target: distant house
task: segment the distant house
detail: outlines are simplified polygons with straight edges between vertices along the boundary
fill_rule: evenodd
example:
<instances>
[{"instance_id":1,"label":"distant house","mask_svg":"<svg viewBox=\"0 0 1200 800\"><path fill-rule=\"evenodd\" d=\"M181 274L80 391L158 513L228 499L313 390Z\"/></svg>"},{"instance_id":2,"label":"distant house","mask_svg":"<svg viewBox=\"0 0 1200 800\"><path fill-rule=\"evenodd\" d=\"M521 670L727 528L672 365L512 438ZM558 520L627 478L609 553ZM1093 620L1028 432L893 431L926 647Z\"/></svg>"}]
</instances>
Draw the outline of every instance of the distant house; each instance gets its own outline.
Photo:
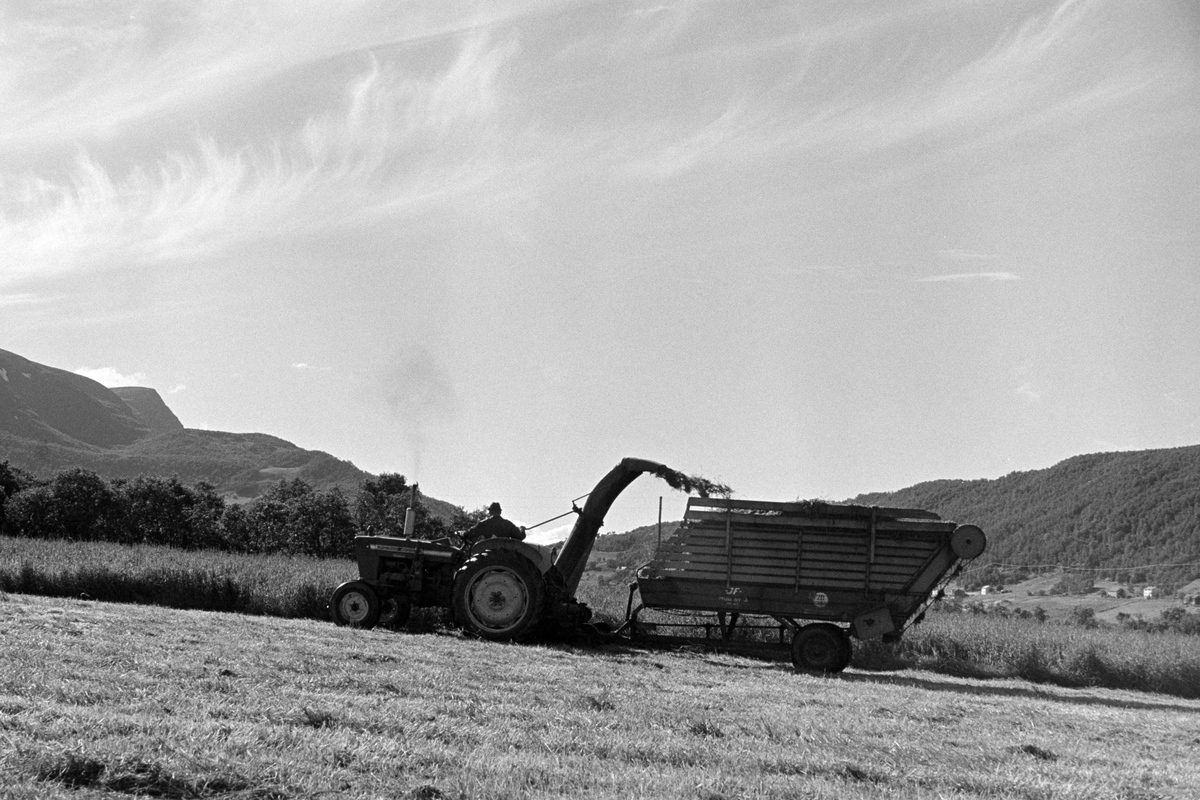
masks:
<instances>
[{"instance_id":1,"label":"distant house","mask_svg":"<svg viewBox=\"0 0 1200 800\"><path fill-rule=\"evenodd\" d=\"M985 585L981 587L980 592L981 595L987 595L991 594L995 592L995 587L991 585Z\"/></svg>"},{"instance_id":2,"label":"distant house","mask_svg":"<svg viewBox=\"0 0 1200 800\"><path fill-rule=\"evenodd\" d=\"M1150 599L1159 597L1161 593L1158 587L1152 586L1146 586L1143 591L1143 599Z\"/></svg>"}]
</instances>

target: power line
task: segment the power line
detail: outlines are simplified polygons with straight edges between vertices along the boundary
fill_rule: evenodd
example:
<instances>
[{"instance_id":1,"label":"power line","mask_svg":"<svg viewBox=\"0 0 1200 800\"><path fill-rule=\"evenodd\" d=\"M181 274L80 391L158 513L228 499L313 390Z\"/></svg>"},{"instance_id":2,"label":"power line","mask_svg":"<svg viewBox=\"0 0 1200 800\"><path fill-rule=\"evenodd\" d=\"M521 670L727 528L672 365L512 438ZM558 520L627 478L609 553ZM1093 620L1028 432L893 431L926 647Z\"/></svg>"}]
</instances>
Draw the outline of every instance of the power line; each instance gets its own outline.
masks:
<instances>
[{"instance_id":1,"label":"power line","mask_svg":"<svg viewBox=\"0 0 1200 800\"><path fill-rule=\"evenodd\" d=\"M1003 562L989 562L984 564L973 564L967 567L963 572L971 572L990 567L994 567L1010 569L1020 569L1033 571L1040 570L1058 570L1078 572L1098 572L1131 571L1160 568L1200 568L1200 562L1182 563L1166 563L1122 566L1088 567L1054 564L1028 565Z\"/></svg>"}]
</instances>

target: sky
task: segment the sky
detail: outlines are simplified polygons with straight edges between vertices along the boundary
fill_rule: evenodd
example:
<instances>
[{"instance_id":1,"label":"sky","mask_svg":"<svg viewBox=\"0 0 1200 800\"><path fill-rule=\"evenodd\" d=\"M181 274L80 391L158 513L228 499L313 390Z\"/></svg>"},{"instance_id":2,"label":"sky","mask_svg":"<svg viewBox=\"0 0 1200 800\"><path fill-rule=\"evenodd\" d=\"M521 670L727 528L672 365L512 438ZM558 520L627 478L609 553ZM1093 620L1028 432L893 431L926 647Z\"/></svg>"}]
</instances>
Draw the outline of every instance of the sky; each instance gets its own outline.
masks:
<instances>
[{"instance_id":1,"label":"sky","mask_svg":"<svg viewBox=\"0 0 1200 800\"><path fill-rule=\"evenodd\" d=\"M0 1L0 348L113 385L153 386L187 427L272 434L377 472L401 472L431 495L473 509L499 500L510 518L529 526L564 512L625 455L728 483L740 498L838 500L940 478L993 478L1085 453L1200 445L1200 8L1188 0L967 0L680 2L177 0ZM609 513L607 530L624 530L682 514L685 498L648 476L630 487ZM570 518L537 529L544 538Z\"/></svg>"}]
</instances>

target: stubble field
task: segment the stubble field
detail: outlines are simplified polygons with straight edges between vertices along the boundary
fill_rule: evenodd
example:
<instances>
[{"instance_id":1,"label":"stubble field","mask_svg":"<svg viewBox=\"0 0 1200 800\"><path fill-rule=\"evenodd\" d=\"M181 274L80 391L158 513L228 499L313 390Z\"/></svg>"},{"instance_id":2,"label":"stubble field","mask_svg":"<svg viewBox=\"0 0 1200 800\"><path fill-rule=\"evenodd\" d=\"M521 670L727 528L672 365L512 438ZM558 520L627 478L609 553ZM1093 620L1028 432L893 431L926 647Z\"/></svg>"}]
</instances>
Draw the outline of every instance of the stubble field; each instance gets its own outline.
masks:
<instances>
[{"instance_id":1,"label":"stubble field","mask_svg":"<svg viewBox=\"0 0 1200 800\"><path fill-rule=\"evenodd\" d=\"M852 669L834 679L794 674L787 665L696 653L491 644L450 634L420 635L340 629L328 623L6 594L0 597L0 786L6 798L114 797L114 793L177 797L515 798L519 797L790 798L1192 798L1200 794L1200 701L1114 690L1053 688L1011 680L980 681L916 671L870 673Z\"/></svg>"}]
</instances>

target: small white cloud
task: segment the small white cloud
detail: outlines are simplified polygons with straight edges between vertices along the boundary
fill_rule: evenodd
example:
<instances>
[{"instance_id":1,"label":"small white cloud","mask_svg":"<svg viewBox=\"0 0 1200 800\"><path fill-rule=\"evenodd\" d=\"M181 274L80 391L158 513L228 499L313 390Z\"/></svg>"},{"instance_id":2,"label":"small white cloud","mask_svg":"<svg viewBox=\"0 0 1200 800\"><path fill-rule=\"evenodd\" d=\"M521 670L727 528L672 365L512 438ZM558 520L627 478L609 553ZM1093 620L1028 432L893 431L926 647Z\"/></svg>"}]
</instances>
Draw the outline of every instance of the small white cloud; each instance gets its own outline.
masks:
<instances>
[{"instance_id":1,"label":"small white cloud","mask_svg":"<svg viewBox=\"0 0 1200 800\"><path fill-rule=\"evenodd\" d=\"M0 307L5 307L29 305L45 302L45 298L29 293L17 293L13 294L0 294Z\"/></svg>"},{"instance_id":2,"label":"small white cloud","mask_svg":"<svg viewBox=\"0 0 1200 800\"><path fill-rule=\"evenodd\" d=\"M182 392L186 390L186 385L182 384L178 384L167 390L168 394L174 395Z\"/></svg>"},{"instance_id":3,"label":"small white cloud","mask_svg":"<svg viewBox=\"0 0 1200 800\"><path fill-rule=\"evenodd\" d=\"M148 386L148 377L143 373L124 374L111 367L102 367L100 368L82 368L75 370L75 373L96 381L109 388L133 386Z\"/></svg>"},{"instance_id":4,"label":"small white cloud","mask_svg":"<svg viewBox=\"0 0 1200 800\"><path fill-rule=\"evenodd\" d=\"M962 261L976 261L995 260L999 258L999 255L960 249L948 249L939 251L938 255L946 259Z\"/></svg>"},{"instance_id":5,"label":"small white cloud","mask_svg":"<svg viewBox=\"0 0 1200 800\"><path fill-rule=\"evenodd\" d=\"M935 275L917 279L917 282L929 283L936 282L945 282L958 283L977 282L1018 281L1023 279L1019 276L1010 272L981 272L979 273L966 273L939 275Z\"/></svg>"},{"instance_id":6,"label":"small white cloud","mask_svg":"<svg viewBox=\"0 0 1200 800\"><path fill-rule=\"evenodd\" d=\"M318 371L322 372L329 371L330 367L319 367L303 362L297 362L292 364L293 369L303 372L310 371Z\"/></svg>"},{"instance_id":7,"label":"small white cloud","mask_svg":"<svg viewBox=\"0 0 1200 800\"><path fill-rule=\"evenodd\" d=\"M826 273L845 271L849 268L844 266L827 263L813 263L787 267L777 268L770 271L773 276L784 278L791 278Z\"/></svg>"},{"instance_id":8,"label":"small white cloud","mask_svg":"<svg viewBox=\"0 0 1200 800\"><path fill-rule=\"evenodd\" d=\"M1040 402L1041 398L1041 393L1034 388L1033 384L1029 382L1025 382L1016 389L1017 394L1030 402Z\"/></svg>"},{"instance_id":9,"label":"small white cloud","mask_svg":"<svg viewBox=\"0 0 1200 800\"><path fill-rule=\"evenodd\" d=\"M646 17L655 15L672 10L671 6L661 4L656 6L645 8L631 10L622 14L625 17Z\"/></svg>"},{"instance_id":10,"label":"small white cloud","mask_svg":"<svg viewBox=\"0 0 1200 800\"><path fill-rule=\"evenodd\" d=\"M1163 394L1163 399L1165 403L1169 408L1184 412L1194 412L1200 409L1200 402L1194 394L1188 393L1178 390L1174 390Z\"/></svg>"}]
</instances>

